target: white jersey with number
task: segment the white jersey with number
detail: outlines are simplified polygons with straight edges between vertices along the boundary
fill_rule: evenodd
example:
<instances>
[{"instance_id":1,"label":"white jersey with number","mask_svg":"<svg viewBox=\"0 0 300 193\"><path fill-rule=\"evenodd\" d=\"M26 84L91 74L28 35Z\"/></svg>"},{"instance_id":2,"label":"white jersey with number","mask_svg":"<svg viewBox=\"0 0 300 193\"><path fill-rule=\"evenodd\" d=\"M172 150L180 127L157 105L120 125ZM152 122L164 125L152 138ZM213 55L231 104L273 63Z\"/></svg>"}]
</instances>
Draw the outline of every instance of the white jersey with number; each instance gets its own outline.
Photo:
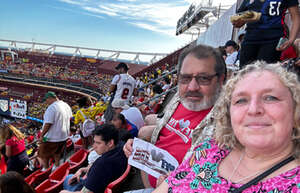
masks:
<instances>
[{"instance_id":1,"label":"white jersey with number","mask_svg":"<svg viewBox=\"0 0 300 193\"><path fill-rule=\"evenodd\" d=\"M133 93L134 89L136 86L136 82L134 78L131 75L127 74L118 74L120 75L115 75L111 83L112 85L116 85L117 87L117 89L115 93L114 99L121 99L125 101L128 103Z\"/></svg>"}]
</instances>

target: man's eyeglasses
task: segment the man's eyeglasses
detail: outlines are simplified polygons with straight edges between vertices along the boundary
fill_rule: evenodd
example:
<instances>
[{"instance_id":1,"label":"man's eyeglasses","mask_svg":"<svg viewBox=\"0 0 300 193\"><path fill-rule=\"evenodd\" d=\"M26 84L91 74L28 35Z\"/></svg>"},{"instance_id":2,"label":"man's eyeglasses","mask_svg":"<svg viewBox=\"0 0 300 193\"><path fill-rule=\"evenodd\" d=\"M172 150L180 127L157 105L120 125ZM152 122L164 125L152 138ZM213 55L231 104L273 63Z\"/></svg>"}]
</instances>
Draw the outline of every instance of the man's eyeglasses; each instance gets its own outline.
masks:
<instances>
[{"instance_id":1,"label":"man's eyeglasses","mask_svg":"<svg viewBox=\"0 0 300 193\"><path fill-rule=\"evenodd\" d=\"M218 73L217 73L213 75L198 75L194 76L189 74L179 74L178 81L179 79L179 83L184 84L189 84L192 80L194 77L195 79L199 86L200 85L210 85L211 82L214 77L218 75Z\"/></svg>"}]
</instances>

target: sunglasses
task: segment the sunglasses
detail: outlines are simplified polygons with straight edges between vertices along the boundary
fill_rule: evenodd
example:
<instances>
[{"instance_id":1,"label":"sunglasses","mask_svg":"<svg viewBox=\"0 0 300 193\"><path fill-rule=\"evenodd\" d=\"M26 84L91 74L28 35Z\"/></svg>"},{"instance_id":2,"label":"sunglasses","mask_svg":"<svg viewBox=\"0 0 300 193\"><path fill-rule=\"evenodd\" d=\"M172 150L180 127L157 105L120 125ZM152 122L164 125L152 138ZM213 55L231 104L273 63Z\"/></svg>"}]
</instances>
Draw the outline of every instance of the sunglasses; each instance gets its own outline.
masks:
<instances>
[{"instance_id":1,"label":"sunglasses","mask_svg":"<svg viewBox=\"0 0 300 193\"><path fill-rule=\"evenodd\" d=\"M196 76L188 74L179 74L179 75L178 79L179 83L184 84L189 84L192 80L194 77L195 79L199 86L200 85L210 85L213 78L219 74L217 73L213 75L196 75Z\"/></svg>"}]
</instances>

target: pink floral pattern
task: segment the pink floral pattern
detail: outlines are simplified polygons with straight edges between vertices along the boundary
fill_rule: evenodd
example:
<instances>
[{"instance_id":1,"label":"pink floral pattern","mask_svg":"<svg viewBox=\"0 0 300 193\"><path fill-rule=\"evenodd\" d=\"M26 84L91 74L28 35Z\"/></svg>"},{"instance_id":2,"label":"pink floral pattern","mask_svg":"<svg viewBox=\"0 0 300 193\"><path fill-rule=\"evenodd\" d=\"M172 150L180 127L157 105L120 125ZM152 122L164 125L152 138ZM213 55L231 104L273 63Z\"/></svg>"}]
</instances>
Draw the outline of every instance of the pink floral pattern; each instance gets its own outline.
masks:
<instances>
[{"instance_id":1,"label":"pink floral pattern","mask_svg":"<svg viewBox=\"0 0 300 193\"><path fill-rule=\"evenodd\" d=\"M218 175L218 167L221 161L228 155L230 151L226 149L220 149L214 140L207 140L195 148L193 154L189 159L185 161L174 171L171 174L166 180L169 186L168 193L181 193L185 192L204 193L212 192L215 193L221 193L230 192L242 186L242 184L235 184L225 179ZM282 174L281 175L271 178L263 182L259 182L257 185L254 185L243 191L243 193L300 193L300 166L297 167Z\"/></svg>"}]
</instances>

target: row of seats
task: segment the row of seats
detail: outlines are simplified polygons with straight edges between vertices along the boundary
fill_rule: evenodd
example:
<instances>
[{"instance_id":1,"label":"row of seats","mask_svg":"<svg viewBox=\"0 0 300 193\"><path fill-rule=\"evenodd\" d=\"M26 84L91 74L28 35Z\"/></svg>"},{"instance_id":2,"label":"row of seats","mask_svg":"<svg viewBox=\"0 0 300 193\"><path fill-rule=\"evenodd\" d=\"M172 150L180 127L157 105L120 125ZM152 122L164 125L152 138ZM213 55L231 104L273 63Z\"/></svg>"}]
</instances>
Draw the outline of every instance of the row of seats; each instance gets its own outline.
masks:
<instances>
[{"instance_id":1,"label":"row of seats","mask_svg":"<svg viewBox=\"0 0 300 193\"><path fill-rule=\"evenodd\" d=\"M88 155L88 151L82 148L82 141L78 140L74 145L75 153L68 159L70 160L65 162L54 171L51 173L52 168L53 166L53 162L51 165L46 171L42 171L39 169L24 179L26 182L33 187L34 187L37 193L56 193L62 190L63 183L67 175L75 173L79 168L83 167L86 163ZM108 185L105 191L107 193L119 192L119 188L122 183L127 177L130 171L131 167L129 164L127 168L122 176ZM67 147L73 145L72 141L67 143Z\"/></svg>"},{"instance_id":2,"label":"row of seats","mask_svg":"<svg viewBox=\"0 0 300 193\"><path fill-rule=\"evenodd\" d=\"M64 180L66 178L70 171L70 166L69 162L65 162L60 166L53 172L50 174L48 178L35 188L36 193L56 193L62 190Z\"/></svg>"}]
</instances>

